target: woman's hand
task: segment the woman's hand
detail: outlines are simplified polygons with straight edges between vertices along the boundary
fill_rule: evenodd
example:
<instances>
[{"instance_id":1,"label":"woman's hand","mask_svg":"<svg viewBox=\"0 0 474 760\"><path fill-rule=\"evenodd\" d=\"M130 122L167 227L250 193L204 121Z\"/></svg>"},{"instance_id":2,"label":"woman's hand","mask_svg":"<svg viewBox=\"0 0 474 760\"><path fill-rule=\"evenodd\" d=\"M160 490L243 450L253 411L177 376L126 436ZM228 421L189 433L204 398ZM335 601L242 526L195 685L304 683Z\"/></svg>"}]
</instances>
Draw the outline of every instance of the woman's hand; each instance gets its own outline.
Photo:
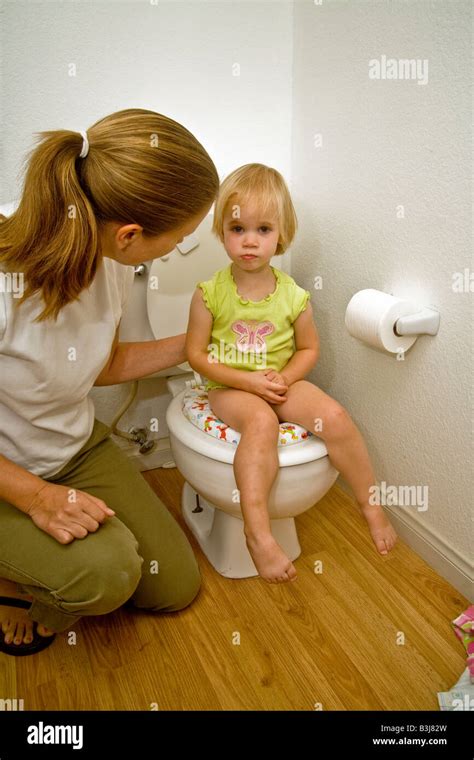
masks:
<instances>
[{"instance_id":1,"label":"woman's hand","mask_svg":"<svg viewBox=\"0 0 474 760\"><path fill-rule=\"evenodd\" d=\"M260 396L265 400L273 404L280 404L287 400L285 394L288 388L283 378L271 368L266 370L259 370L248 372L248 378L246 378L246 390Z\"/></svg>"},{"instance_id":2,"label":"woman's hand","mask_svg":"<svg viewBox=\"0 0 474 760\"><path fill-rule=\"evenodd\" d=\"M29 507L27 513L38 527L62 544L68 544L76 538L84 538L91 532L95 532L106 519L115 514L103 501L85 492L66 486L58 485L47 482L35 496L32 503Z\"/></svg>"}]
</instances>

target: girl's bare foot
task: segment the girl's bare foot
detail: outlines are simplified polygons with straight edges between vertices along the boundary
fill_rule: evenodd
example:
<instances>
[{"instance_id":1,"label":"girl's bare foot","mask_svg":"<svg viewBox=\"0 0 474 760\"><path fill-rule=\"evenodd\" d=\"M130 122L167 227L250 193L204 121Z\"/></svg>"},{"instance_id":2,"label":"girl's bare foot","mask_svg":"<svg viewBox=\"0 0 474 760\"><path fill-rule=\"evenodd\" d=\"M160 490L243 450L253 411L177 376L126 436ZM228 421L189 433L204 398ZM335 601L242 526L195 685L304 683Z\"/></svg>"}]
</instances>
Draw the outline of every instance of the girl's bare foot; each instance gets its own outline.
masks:
<instances>
[{"instance_id":1,"label":"girl's bare foot","mask_svg":"<svg viewBox=\"0 0 474 760\"><path fill-rule=\"evenodd\" d=\"M367 505L361 507L361 511L368 524L371 535L376 547L380 554L385 555L392 549L397 539L397 533L380 505Z\"/></svg>"},{"instance_id":2,"label":"girl's bare foot","mask_svg":"<svg viewBox=\"0 0 474 760\"><path fill-rule=\"evenodd\" d=\"M261 577L271 583L278 583L296 580L297 575L294 566L270 533L257 536L246 536L246 543L255 565L258 572Z\"/></svg>"},{"instance_id":3,"label":"girl's bare foot","mask_svg":"<svg viewBox=\"0 0 474 760\"><path fill-rule=\"evenodd\" d=\"M4 640L5 644L13 644L18 645L22 643L30 644L33 640L33 622L29 616L27 610L23 609L0 605L0 626L4 636ZM10 597L32 601L31 597L19 591L16 583L4 579L0 579L0 596ZM53 631L38 623L37 628L38 634L44 637L54 635Z\"/></svg>"}]
</instances>

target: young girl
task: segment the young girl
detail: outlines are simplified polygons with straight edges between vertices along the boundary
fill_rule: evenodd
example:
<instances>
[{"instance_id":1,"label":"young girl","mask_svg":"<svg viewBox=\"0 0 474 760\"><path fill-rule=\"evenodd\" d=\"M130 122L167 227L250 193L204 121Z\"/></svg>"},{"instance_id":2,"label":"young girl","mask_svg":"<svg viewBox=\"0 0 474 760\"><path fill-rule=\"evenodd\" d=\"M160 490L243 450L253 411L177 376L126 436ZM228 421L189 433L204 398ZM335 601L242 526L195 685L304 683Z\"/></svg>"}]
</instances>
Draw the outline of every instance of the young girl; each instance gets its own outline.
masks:
<instances>
[{"instance_id":1,"label":"young girl","mask_svg":"<svg viewBox=\"0 0 474 760\"><path fill-rule=\"evenodd\" d=\"M299 287L291 277L270 264L273 255L282 255L291 243L296 230L296 216L284 178L275 170L260 164L248 164L232 172L222 184L215 207L213 230L220 238L232 263L216 273L211 280L199 283L191 303L186 349L190 365L205 378L211 407L215 415L242 435L232 464L239 492L247 545L260 576L270 582L296 580L296 569L271 534L267 503L269 493L278 471L277 445L280 421L297 423L324 439L331 462L352 487L377 549L382 554L387 554L395 543L396 533L380 506L369 503L370 489L376 481L364 441L345 409L316 386L303 379L315 365L319 355L319 338L313 322L309 292Z\"/></svg>"}]
</instances>

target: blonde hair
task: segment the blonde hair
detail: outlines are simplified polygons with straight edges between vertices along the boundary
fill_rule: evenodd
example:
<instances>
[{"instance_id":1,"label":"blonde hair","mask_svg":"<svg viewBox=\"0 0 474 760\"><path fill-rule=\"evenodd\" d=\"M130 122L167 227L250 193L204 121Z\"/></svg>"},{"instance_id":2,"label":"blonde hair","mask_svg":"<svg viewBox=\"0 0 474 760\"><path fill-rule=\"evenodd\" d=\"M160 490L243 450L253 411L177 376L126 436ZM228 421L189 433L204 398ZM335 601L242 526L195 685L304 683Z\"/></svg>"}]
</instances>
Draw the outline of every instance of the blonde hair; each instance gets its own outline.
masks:
<instances>
[{"instance_id":1,"label":"blonde hair","mask_svg":"<svg viewBox=\"0 0 474 760\"><path fill-rule=\"evenodd\" d=\"M62 130L40 132L40 143L30 153L20 205L8 219L0 220L0 262L8 271L23 271L26 287L22 299L15 299L16 306L37 291L41 292L46 307L34 321L57 317L62 308L74 300L93 280L102 257L99 231L102 225L110 221L139 224L147 237L175 229L210 205L216 197L219 181L217 170L204 148L192 134L179 123L161 114L146 109L128 109L106 116L87 130L90 147L87 157L79 158L84 139L78 131Z\"/></svg>"},{"instance_id":2,"label":"blonde hair","mask_svg":"<svg viewBox=\"0 0 474 760\"><path fill-rule=\"evenodd\" d=\"M257 204L262 217L269 213L276 213L279 224L279 239L275 255L280 255L284 253L291 243L297 230L297 218L288 188L283 177L277 170L259 163L250 163L240 167L227 176L220 187L215 206L212 230L217 237L223 242L223 221L229 204L243 206L252 201Z\"/></svg>"}]
</instances>

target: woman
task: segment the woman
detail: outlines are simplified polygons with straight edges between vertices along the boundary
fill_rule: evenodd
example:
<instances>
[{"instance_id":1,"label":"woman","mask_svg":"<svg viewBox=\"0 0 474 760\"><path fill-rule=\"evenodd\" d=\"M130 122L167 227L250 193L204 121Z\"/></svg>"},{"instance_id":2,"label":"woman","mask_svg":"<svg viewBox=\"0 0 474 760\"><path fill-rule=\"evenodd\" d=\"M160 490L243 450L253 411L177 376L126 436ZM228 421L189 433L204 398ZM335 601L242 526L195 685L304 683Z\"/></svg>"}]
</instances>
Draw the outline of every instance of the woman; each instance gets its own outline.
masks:
<instances>
[{"instance_id":1,"label":"woman","mask_svg":"<svg viewBox=\"0 0 474 760\"><path fill-rule=\"evenodd\" d=\"M135 467L109 437L111 429L94 418L94 406L88 394L92 386L131 381L185 361L185 335L141 343L117 343L120 318L133 277L133 264L165 255L196 228L209 211L220 185L216 168L201 144L180 124L151 110L127 109L100 120L85 133L62 130L43 133L29 161L21 201L16 212L0 224L0 618L0 650L12 654L29 654L50 645L55 633L70 629L81 616L106 614L129 601L137 607L154 611L175 611L187 606L196 596L201 582L198 567L187 538Z\"/></svg>"}]
</instances>

